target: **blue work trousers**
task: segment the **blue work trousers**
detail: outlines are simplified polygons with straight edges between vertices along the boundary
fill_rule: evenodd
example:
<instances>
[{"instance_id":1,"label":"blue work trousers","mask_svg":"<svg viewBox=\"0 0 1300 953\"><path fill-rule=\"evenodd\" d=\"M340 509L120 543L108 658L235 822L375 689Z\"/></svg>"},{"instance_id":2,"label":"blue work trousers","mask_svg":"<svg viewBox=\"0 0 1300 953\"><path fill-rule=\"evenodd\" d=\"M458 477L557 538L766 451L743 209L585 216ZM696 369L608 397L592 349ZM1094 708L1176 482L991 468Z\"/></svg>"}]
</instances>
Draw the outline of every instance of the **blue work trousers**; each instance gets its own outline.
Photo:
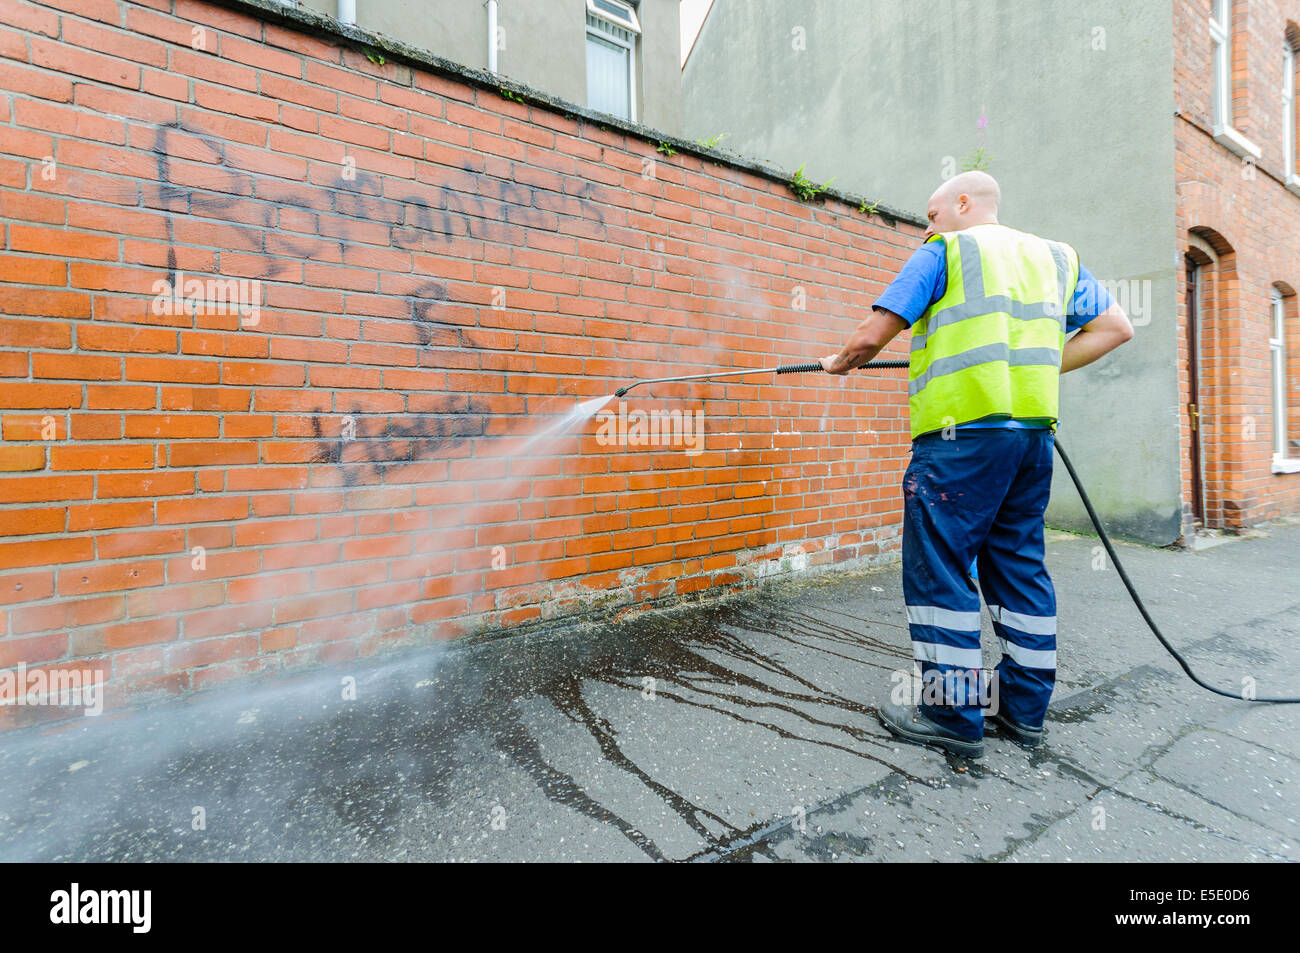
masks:
<instances>
[{"instance_id":1,"label":"blue work trousers","mask_svg":"<svg viewBox=\"0 0 1300 953\"><path fill-rule=\"evenodd\" d=\"M1054 685L1056 664L1056 607L1053 587L1044 562L1044 514L1050 494L1054 433L1048 428L959 428L944 440L942 431L923 435L913 441L912 458L904 476L903 588L914 656L922 668L922 712L935 722L967 738L982 738L984 713L992 702L1017 722L1034 728L1042 725ZM973 565L1003 653L995 671L983 677L980 643L980 597L971 571Z\"/></svg>"}]
</instances>

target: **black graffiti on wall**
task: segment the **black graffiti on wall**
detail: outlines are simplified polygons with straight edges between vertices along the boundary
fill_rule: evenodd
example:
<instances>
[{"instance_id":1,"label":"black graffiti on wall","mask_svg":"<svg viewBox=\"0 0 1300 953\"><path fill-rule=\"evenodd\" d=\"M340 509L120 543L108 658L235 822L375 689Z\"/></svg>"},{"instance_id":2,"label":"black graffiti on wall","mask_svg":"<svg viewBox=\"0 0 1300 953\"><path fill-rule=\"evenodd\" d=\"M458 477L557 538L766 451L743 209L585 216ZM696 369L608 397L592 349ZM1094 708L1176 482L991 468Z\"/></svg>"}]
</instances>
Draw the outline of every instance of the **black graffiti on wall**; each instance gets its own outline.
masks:
<instances>
[{"instance_id":1,"label":"black graffiti on wall","mask_svg":"<svg viewBox=\"0 0 1300 953\"><path fill-rule=\"evenodd\" d=\"M485 436L488 415L480 400L466 396L451 396L443 413L414 415L385 415L358 411L329 415L314 415L311 419L312 432L318 448L310 463L337 465L344 486L372 485L388 482L389 474L402 465L443 458L469 458L472 439Z\"/></svg>"},{"instance_id":2,"label":"black graffiti on wall","mask_svg":"<svg viewBox=\"0 0 1300 953\"><path fill-rule=\"evenodd\" d=\"M152 149L158 181L142 189L141 206L165 211L168 280L174 284L179 269L175 223L178 216L219 221L234 226L243 244L231 250L264 260L262 273L242 276L276 282L285 260L310 261L321 257L322 241L337 249L338 261L346 261L349 249L374 247L374 229L362 237L362 226L384 225L390 248L446 253L458 239L523 247L528 230L558 230L562 215L603 226L605 220L595 183L574 177L562 177L562 192L487 175L480 161L467 160L461 169L446 169L446 181L429 185L349 167L343 162L328 183L311 184L250 172L228 161L228 144L192 122L176 121L156 127ZM313 437L322 445L310 462L339 464L347 485L385 481L387 470L398 465L466 452L465 442L484 435L487 408L482 398L468 394L449 397L447 408L435 414L382 416L361 411L329 415L330 422L346 416L354 421L355 433L328 437L320 415L312 418ZM455 300L446 281L429 275L388 273L382 276L394 290L386 294L406 301L419 348L468 349L461 325L440 319L440 307ZM298 208L317 215L315 235L282 228L281 209ZM277 236L272 251L268 251L267 234Z\"/></svg>"}]
</instances>

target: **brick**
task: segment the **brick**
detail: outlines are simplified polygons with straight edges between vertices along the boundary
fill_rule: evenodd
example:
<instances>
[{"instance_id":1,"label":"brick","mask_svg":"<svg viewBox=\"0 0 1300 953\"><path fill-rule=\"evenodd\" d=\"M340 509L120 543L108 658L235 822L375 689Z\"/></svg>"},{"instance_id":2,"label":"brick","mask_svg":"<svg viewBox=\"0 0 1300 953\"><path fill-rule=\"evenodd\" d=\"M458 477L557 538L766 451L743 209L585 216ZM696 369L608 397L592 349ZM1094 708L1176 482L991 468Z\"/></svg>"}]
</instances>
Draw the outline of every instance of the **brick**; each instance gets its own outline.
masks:
<instances>
[{"instance_id":1,"label":"brick","mask_svg":"<svg viewBox=\"0 0 1300 953\"><path fill-rule=\"evenodd\" d=\"M135 381L146 381L203 384L214 384L219 382L219 363L206 361L162 358L133 358L129 357L124 360L126 380Z\"/></svg>"},{"instance_id":2,"label":"brick","mask_svg":"<svg viewBox=\"0 0 1300 953\"><path fill-rule=\"evenodd\" d=\"M116 260L118 256L118 241L115 237L91 235L79 232L11 225L9 231L9 247L14 250L81 259Z\"/></svg>"},{"instance_id":3,"label":"brick","mask_svg":"<svg viewBox=\"0 0 1300 953\"><path fill-rule=\"evenodd\" d=\"M262 96L234 91L218 86L195 82L194 103L203 108L248 118L275 121L279 118L279 106L275 101Z\"/></svg>"},{"instance_id":4,"label":"brick","mask_svg":"<svg viewBox=\"0 0 1300 953\"><path fill-rule=\"evenodd\" d=\"M83 77L126 88L138 88L140 84L140 71L138 67L114 58L41 38L31 38L31 54L33 64L49 68L62 73Z\"/></svg>"},{"instance_id":5,"label":"brick","mask_svg":"<svg viewBox=\"0 0 1300 953\"><path fill-rule=\"evenodd\" d=\"M179 635L179 620L175 618L161 618L149 620L135 620L106 627L99 632L105 650L110 651L139 646L174 641Z\"/></svg>"},{"instance_id":6,"label":"brick","mask_svg":"<svg viewBox=\"0 0 1300 953\"><path fill-rule=\"evenodd\" d=\"M185 442L171 445L169 452L169 465L175 467L227 466L241 464L256 463L258 458L258 446L253 443L235 443Z\"/></svg>"},{"instance_id":7,"label":"brick","mask_svg":"<svg viewBox=\"0 0 1300 953\"><path fill-rule=\"evenodd\" d=\"M294 646L298 643L298 628L291 626L285 626L261 632L259 647L262 653L278 652Z\"/></svg>"},{"instance_id":8,"label":"brick","mask_svg":"<svg viewBox=\"0 0 1300 953\"><path fill-rule=\"evenodd\" d=\"M151 471L144 473L119 474L101 473L94 478L99 497L106 498L188 495L194 493L195 479L193 473L181 472Z\"/></svg>"},{"instance_id":9,"label":"brick","mask_svg":"<svg viewBox=\"0 0 1300 953\"><path fill-rule=\"evenodd\" d=\"M55 10L24 4L12 3L0 8L0 22L17 27L26 32L40 33L55 38L59 31L59 18Z\"/></svg>"},{"instance_id":10,"label":"brick","mask_svg":"<svg viewBox=\"0 0 1300 953\"><path fill-rule=\"evenodd\" d=\"M166 500L157 502L157 523L164 524L221 521L243 519L248 517L248 501L244 498L213 498L186 500Z\"/></svg>"},{"instance_id":11,"label":"brick","mask_svg":"<svg viewBox=\"0 0 1300 953\"><path fill-rule=\"evenodd\" d=\"M60 659L67 653L69 642L68 635L61 633L57 633L26 638L0 640L0 669L13 668L21 662L28 666Z\"/></svg>"},{"instance_id":12,"label":"brick","mask_svg":"<svg viewBox=\"0 0 1300 953\"><path fill-rule=\"evenodd\" d=\"M253 43L230 36L222 36L220 54L225 59L250 65L261 71L270 71L292 77L301 77L303 70L303 58L259 43Z\"/></svg>"},{"instance_id":13,"label":"brick","mask_svg":"<svg viewBox=\"0 0 1300 953\"><path fill-rule=\"evenodd\" d=\"M277 667L275 659L255 658L205 666L194 670L192 676L195 690L203 690L216 686L233 679L245 679L275 671Z\"/></svg>"},{"instance_id":14,"label":"brick","mask_svg":"<svg viewBox=\"0 0 1300 953\"><path fill-rule=\"evenodd\" d=\"M52 572L45 571L7 574L0 578L0 605L5 605L39 600L52 596L54 578ZM21 630L12 628L16 632Z\"/></svg>"},{"instance_id":15,"label":"brick","mask_svg":"<svg viewBox=\"0 0 1300 953\"><path fill-rule=\"evenodd\" d=\"M161 43L125 32L109 29L73 18L64 18L61 38L63 42L118 58L126 59L159 67L167 67L167 51ZM109 83L115 80L106 79ZM94 75L83 73L79 75Z\"/></svg>"},{"instance_id":16,"label":"brick","mask_svg":"<svg viewBox=\"0 0 1300 953\"><path fill-rule=\"evenodd\" d=\"M250 658L259 652L259 637L254 635L247 635L207 639L175 646L168 651L166 666L172 670L192 668L235 659Z\"/></svg>"},{"instance_id":17,"label":"brick","mask_svg":"<svg viewBox=\"0 0 1300 953\"><path fill-rule=\"evenodd\" d=\"M77 630L125 618L125 599L121 594L69 600L65 598L50 604L15 607L11 612L13 633L57 632L63 630ZM47 571L52 586L54 576Z\"/></svg>"},{"instance_id":18,"label":"brick","mask_svg":"<svg viewBox=\"0 0 1300 953\"><path fill-rule=\"evenodd\" d=\"M104 88L85 83L76 83L73 100L77 106L95 110L115 117L132 118L163 125L177 119L177 108L175 104L137 95L120 90Z\"/></svg>"},{"instance_id":19,"label":"brick","mask_svg":"<svg viewBox=\"0 0 1300 953\"><path fill-rule=\"evenodd\" d=\"M313 61L308 59L305 63L304 77L308 83L319 87L346 92L364 99L376 99L378 85L376 81L338 68Z\"/></svg>"},{"instance_id":20,"label":"brick","mask_svg":"<svg viewBox=\"0 0 1300 953\"><path fill-rule=\"evenodd\" d=\"M17 472L43 470L46 464L46 452L44 447L28 446L16 446L6 447L0 446L0 471L7 472Z\"/></svg>"},{"instance_id":21,"label":"brick","mask_svg":"<svg viewBox=\"0 0 1300 953\"><path fill-rule=\"evenodd\" d=\"M60 539L58 540L31 540L19 543L0 543L0 569L21 568L51 564L83 561L92 557L93 547L89 539Z\"/></svg>"},{"instance_id":22,"label":"brick","mask_svg":"<svg viewBox=\"0 0 1300 953\"><path fill-rule=\"evenodd\" d=\"M28 284L51 285L55 286L66 285L68 281L68 267L66 263L47 259L10 255L0 255L0 281Z\"/></svg>"},{"instance_id":23,"label":"brick","mask_svg":"<svg viewBox=\"0 0 1300 953\"><path fill-rule=\"evenodd\" d=\"M126 503L109 503L90 506L83 505L69 506L67 510L67 532L80 532L134 526L147 526L153 523L153 503L149 501Z\"/></svg>"},{"instance_id":24,"label":"brick","mask_svg":"<svg viewBox=\"0 0 1300 953\"><path fill-rule=\"evenodd\" d=\"M120 380L122 373L122 363L120 358L100 357L85 355L57 355L37 353L32 356L32 369L33 377L66 380Z\"/></svg>"},{"instance_id":25,"label":"brick","mask_svg":"<svg viewBox=\"0 0 1300 953\"><path fill-rule=\"evenodd\" d=\"M10 352L0 352L0 377L9 378L24 378L29 376L29 358L26 353Z\"/></svg>"},{"instance_id":26,"label":"brick","mask_svg":"<svg viewBox=\"0 0 1300 953\"><path fill-rule=\"evenodd\" d=\"M0 86L12 94L24 94L60 102L71 102L73 98L73 83L63 76L6 62L0 60Z\"/></svg>"},{"instance_id":27,"label":"brick","mask_svg":"<svg viewBox=\"0 0 1300 953\"><path fill-rule=\"evenodd\" d=\"M155 456L152 446L97 445L80 447L74 446L55 446L50 448L50 469L55 470L144 470L153 468Z\"/></svg>"},{"instance_id":28,"label":"brick","mask_svg":"<svg viewBox=\"0 0 1300 953\"><path fill-rule=\"evenodd\" d=\"M193 24L179 20L144 9L129 7L126 10L125 26L134 33L158 38L180 45L189 46L193 38Z\"/></svg>"},{"instance_id":29,"label":"brick","mask_svg":"<svg viewBox=\"0 0 1300 953\"><path fill-rule=\"evenodd\" d=\"M60 508L43 508L39 509L11 510L5 511L3 521L0 525L0 537L16 536L50 534L63 532L67 523L67 512Z\"/></svg>"}]
</instances>

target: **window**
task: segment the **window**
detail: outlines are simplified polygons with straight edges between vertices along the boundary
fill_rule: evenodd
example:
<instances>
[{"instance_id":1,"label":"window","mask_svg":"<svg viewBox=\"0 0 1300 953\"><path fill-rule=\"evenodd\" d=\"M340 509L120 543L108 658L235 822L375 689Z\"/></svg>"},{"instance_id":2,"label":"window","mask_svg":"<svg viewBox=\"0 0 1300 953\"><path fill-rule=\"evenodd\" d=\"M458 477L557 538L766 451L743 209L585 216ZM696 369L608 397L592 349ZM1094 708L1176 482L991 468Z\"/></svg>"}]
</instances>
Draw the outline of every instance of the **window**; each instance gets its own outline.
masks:
<instances>
[{"instance_id":1,"label":"window","mask_svg":"<svg viewBox=\"0 0 1300 953\"><path fill-rule=\"evenodd\" d=\"M1282 91L1283 111L1283 163L1284 181L1288 184L1296 183L1296 120L1295 97L1295 52L1290 45L1286 43L1284 50L1283 85Z\"/></svg>"},{"instance_id":2,"label":"window","mask_svg":"<svg viewBox=\"0 0 1300 953\"><path fill-rule=\"evenodd\" d=\"M641 31L635 8L621 0L586 0L588 107L634 122L636 118L635 58L637 39Z\"/></svg>"},{"instance_id":3,"label":"window","mask_svg":"<svg viewBox=\"0 0 1300 953\"><path fill-rule=\"evenodd\" d=\"M1215 140L1243 158L1257 161L1263 154L1260 149L1234 127L1233 105L1232 42L1233 31L1232 16L1232 0L1212 0L1209 27L1212 42L1213 82L1212 87L1213 135Z\"/></svg>"},{"instance_id":4,"label":"window","mask_svg":"<svg viewBox=\"0 0 1300 953\"><path fill-rule=\"evenodd\" d=\"M1300 472L1300 449L1292 445L1300 442L1289 440L1287 375L1286 326L1285 298L1275 287L1271 292L1272 315L1271 330L1269 341L1273 398L1273 472Z\"/></svg>"},{"instance_id":5,"label":"window","mask_svg":"<svg viewBox=\"0 0 1300 953\"><path fill-rule=\"evenodd\" d=\"M1213 0L1210 21L1210 32L1213 45L1213 117L1216 128L1232 126L1231 65L1231 0Z\"/></svg>"}]
</instances>

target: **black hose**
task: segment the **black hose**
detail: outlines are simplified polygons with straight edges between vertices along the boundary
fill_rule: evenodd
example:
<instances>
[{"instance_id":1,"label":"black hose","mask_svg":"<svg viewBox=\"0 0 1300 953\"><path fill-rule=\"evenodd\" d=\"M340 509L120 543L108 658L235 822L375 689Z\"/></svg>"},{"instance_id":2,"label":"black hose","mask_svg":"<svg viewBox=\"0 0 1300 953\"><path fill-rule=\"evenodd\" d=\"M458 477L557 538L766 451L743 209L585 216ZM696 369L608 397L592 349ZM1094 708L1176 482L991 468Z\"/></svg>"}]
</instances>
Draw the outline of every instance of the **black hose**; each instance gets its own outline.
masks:
<instances>
[{"instance_id":1,"label":"black hose","mask_svg":"<svg viewBox=\"0 0 1300 953\"><path fill-rule=\"evenodd\" d=\"M1186 661L1165 638L1148 611L1121 562L1065 450L1057 438L1055 446L1078 492L1090 519L1133 601L1148 626L1159 642L1178 663L1191 680L1206 690L1225 697L1253 702L1283 704L1300 703L1300 697L1248 698L1241 694L1229 692L1208 684L1197 676ZM825 371L820 362L780 366L774 370L776 374L800 373ZM896 369L909 367L909 360L878 360L861 365L858 369ZM615 393L620 396L634 384Z\"/></svg>"},{"instance_id":2,"label":"black hose","mask_svg":"<svg viewBox=\"0 0 1300 953\"><path fill-rule=\"evenodd\" d=\"M1144 604L1122 564L1067 454L1058 439L1054 442L1056 450L1065 466L1077 490L1089 517L1127 590L1149 628L1162 645L1195 683L1207 690L1225 697L1241 700L1279 704L1300 703L1300 698L1294 697L1260 698L1249 698L1217 688L1205 682L1196 675L1185 660L1163 636Z\"/></svg>"}]
</instances>

